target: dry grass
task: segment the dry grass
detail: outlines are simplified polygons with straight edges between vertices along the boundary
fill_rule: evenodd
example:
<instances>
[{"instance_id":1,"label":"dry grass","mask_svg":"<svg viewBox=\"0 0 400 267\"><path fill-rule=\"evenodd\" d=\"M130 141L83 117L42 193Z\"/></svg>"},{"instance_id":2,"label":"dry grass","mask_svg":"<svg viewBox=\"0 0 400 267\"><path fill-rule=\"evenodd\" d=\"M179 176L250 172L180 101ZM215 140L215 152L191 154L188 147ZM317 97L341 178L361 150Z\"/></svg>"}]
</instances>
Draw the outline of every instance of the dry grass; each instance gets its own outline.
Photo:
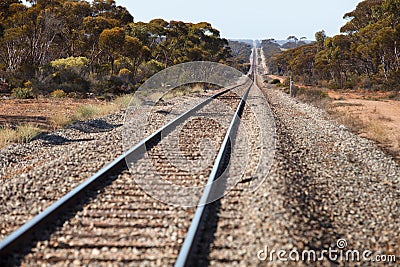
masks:
<instances>
[{"instance_id":1,"label":"dry grass","mask_svg":"<svg viewBox=\"0 0 400 267\"><path fill-rule=\"evenodd\" d=\"M358 133L365 133L368 138L378 142L379 143L386 143L389 141L388 134L385 124L377 120L371 120L365 123L360 117L360 115L349 113L342 111L332 111L331 109L330 114L334 116L337 122L349 128L352 131Z\"/></svg>"},{"instance_id":2,"label":"dry grass","mask_svg":"<svg viewBox=\"0 0 400 267\"><path fill-rule=\"evenodd\" d=\"M175 98L184 96L192 94L203 94L205 91L204 87L214 91L215 88L208 85L198 84L189 84L187 85L183 85L166 91L164 90L161 91L156 89L152 90L144 91L138 91L135 93L135 97L129 96L129 98L126 97L121 99L116 99L117 103L121 101L125 104L121 105L126 108L129 104L133 106L139 106L143 104L141 101L145 99L153 102L157 102L161 100L167 101Z\"/></svg>"},{"instance_id":3,"label":"dry grass","mask_svg":"<svg viewBox=\"0 0 400 267\"><path fill-rule=\"evenodd\" d=\"M356 103L339 102L338 102L331 104L331 107L350 107L363 106L362 104ZM336 102L336 99L335 100Z\"/></svg>"},{"instance_id":4,"label":"dry grass","mask_svg":"<svg viewBox=\"0 0 400 267\"><path fill-rule=\"evenodd\" d=\"M191 94L199 94L204 93L204 89L205 85L197 84L190 84L188 85L184 85L173 89L167 92L162 98L165 99L171 99L176 97L180 97Z\"/></svg>"},{"instance_id":5,"label":"dry grass","mask_svg":"<svg viewBox=\"0 0 400 267\"><path fill-rule=\"evenodd\" d=\"M16 128L17 137L18 137L17 141L20 142L27 142L31 140L39 134L41 133L41 130L37 127L33 125L27 124L25 125L21 125Z\"/></svg>"},{"instance_id":6,"label":"dry grass","mask_svg":"<svg viewBox=\"0 0 400 267\"><path fill-rule=\"evenodd\" d=\"M49 120L53 130L59 129L71 124L72 122L80 120L86 120L94 118L100 116L109 114L114 113L121 109L123 106L127 106L126 101L122 101L120 98L118 103L111 102L107 104L103 104L95 105L92 104L79 106L75 112L72 116L60 115L60 114L52 116ZM4 128L0 128L0 147L3 147L8 144L13 143L22 143L27 142L31 140L40 133L46 131L45 129L41 129L31 124L22 124L13 129L8 127Z\"/></svg>"},{"instance_id":7,"label":"dry grass","mask_svg":"<svg viewBox=\"0 0 400 267\"><path fill-rule=\"evenodd\" d=\"M370 122L369 122L366 128L366 131L369 138L378 142L384 144L389 142L389 135L387 131L386 126L380 122L376 121L372 121Z\"/></svg>"},{"instance_id":8,"label":"dry grass","mask_svg":"<svg viewBox=\"0 0 400 267\"><path fill-rule=\"evenodd\" d=\"M53 129L54 130L65 127L66 126L70 124L71 124L72 121L71 118L64 115L57 114L59 115L57 115L52 116L49 120L51 125Z\"/></svg>"},{"instance_id":9,"label":"dry grass","mask_svg":"<svg viewBox=\"0 0 400 267\"><path fill-rule=\"evenodd\" d=\"M84 105L78 107L70 120L71 121L75 121L92 119L97 117L115 113L119 111L128 107L132 98L132 95L125 95L116 98L112 101L105 104L101 104L95 105L94 104Z\"/></svg>"},{"instance_id":10,"label":"dry grass","mask_svg":"<svg viewBox=\"0 0 400 267\"><path fill-rule=\"evenodd\" d=\"M31 140L39 134L46 131L59 129L71 124L75 121L92 119L101 116L118 112L119 110L127 108L131 100L131 95L123 95L125 96L118 97L114 100L107 103L93 104L89 104L78 106L73 114L74 115L58 114L53 115L48 118L49 125L39 127L33 124L22 124L14 129L9 127L0 128L0 147L3 147L11 143L23 143Z\"/></svg>"},{"instance_id":11,"label":"dry grass","mask_svg":"<svg viewBox=\"0 0 400 267\"><path fill-rule=\"evenodd\" d=\"M293 86L292 91L292 95L297 98L304 102L308 103L320 108L325 108L331 104L332 100L328 95L327 92L324 91L318 88L307 88L295 86ZM285 93L289 93L289 89L285 89Z\"/></svg>"},{"instance_id":12,"label":"dry grass","mask_svg":"<svg viewBox=\"0 0 400 267\"><path fill-rule=\"evenodd\" d=\"M62 90L57 90L53 91L50 95L52 96L50 97L57 98L65 98L67 97L67 93L66 93Z\"/></svg>"},{"instance_id":13,"label":"dry grass","mask_svg":"<svg viewBox=\"0 0 400 267\"><path fill-rule=\"evenodd\" d=\"M129 105L132 100L133 95L125 95L118 97L114 100L111 102L118 106L119 109L126 109Z\"/></svg>"},{"instance_id":14,"label":"dry grass","mask_svg":"<svg viewBox=\"0 0 400 267\"><path fill-rule=\"evenodd\" d=\"M16 139L16 134L15 130L8 128L1 128L0 131L0 147L2 147L12 142Z\"/></svg>"},{"instance_id":15,"label":"dry grass","mask_svg":"<svg viewBox=\"0 0 400 267\"><path fill-rule=\"evenodd\" d=\"M19 125L16 129L12 129L8 127L4 128L0 128L0 147L3 147L11 143L23 143L27 142L31 140L35 137L42 132L39 128L31 124L25 124L23 125Z\"/></svg>"},{"instance_id":16,"label":"dry grass","mask_svg":"<svg viewBox=\"0 0 400 267\"><path fill-rule=\"evenodd\" d=\"M341 124L345 126L354 132L360 133L361 132L365 130L367 125L362 120L359 115L348 113L341 111L335 111L329 110L328 112L335 117L339 124Z\"/></svg>"},{"instance_id":17,"label":"dry grass","mask_svg":"<svg viewBox=\"0 0 400 267\"><path fill-rule=\"evenodd\" d=\"M100 106L98 105L94 105L90 104L88 105L83 105L78 107L75 112L73 116L72 115L72 120L75 121L85 120L93 118L99 115L100 113Z\"/></svg>"},{"instance_id":18,"label":"dry grass","mask_svg":"<svg viewBox=\"0 0 400 267\"><path fill-rule=\"evenodd\" d=\"M165 100L165 95L163 93L156 91L154 92L149 92L149 94L145 97L147 98L154 102L159 101L157 100L164 98Z\"/></svg>"},{"instance_id":19,"label":"dry grass","mask_svg":"<svg viewBox=\"0 0 400 267\"><path fill-rule=\"evenodd\" d=\"M391 118L383 115L380 115L376 118L380 121L387 122L392 122L395 121Z\"/></svg>"},{"instance_id":20,"label":"dry grass","mask_svg":"<svg viewBox=\"0 0 400 267\"><path fill-rule=\"evenodd\" d=\"M293 95L297 98L303 101L326 110L328 114L340 124L344 125L351 131L365 138L375 141L385 151L400 161L400 142L399 125L400 115L396 101L385 101L379 93L366 95L364 91L362 97L358 94L354 92L348 93L349 92L340 93L324 89L314 88L305 88L293 86ZM385 98L394 99L400 98L399 93L393 93ZM286 87L284 92L288 93L289 91Z\"/></svg>"},{"instance_id":21,"label":"dry grass","mask_svg":"<svg viewBox=\"0 0 400 267\"><path fill-rule=\"evenodd\" d=\"M355 111L353 110L339 110L332 106L328 111L328 112L337 122L344 125L353 132L358 134L363 137L374 141L385 151L394 158L400 161L400 134L394 131L393 124L397 122L394 118L383 115L372 109L369 113L364 110ZM357 112L362 112L361 114Z\"/></svg>"}]
</instances>

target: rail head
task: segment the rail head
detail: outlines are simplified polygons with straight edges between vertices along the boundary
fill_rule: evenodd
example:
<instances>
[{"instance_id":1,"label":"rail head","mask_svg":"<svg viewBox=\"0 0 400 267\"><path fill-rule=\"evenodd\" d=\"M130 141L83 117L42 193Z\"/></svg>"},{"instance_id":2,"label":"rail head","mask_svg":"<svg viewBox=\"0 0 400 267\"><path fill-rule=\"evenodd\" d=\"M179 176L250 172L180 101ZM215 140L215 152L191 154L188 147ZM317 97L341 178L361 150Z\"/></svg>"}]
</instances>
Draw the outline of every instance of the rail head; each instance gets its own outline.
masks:
<instances>
[{"instance_id":1,"label":"rail head","mask_svg":"<svg viewBox=\"0 0 400 267\"><path fill-rule=\"evenodd\" d=\"M191 266L191 260L193 260L196 248L196 239L198 239L201 233L201 225L204 221L206 208L209 202L213 186L218 186L214 181L218 178L218 174L222 166L222 164L230 139L233 135L232 131L234 131L235 126L240 118L250 91L256 79L257 59L257 53L256 48L253 48L252 57L251 68L249 72L252 82L243 95L234 115L231 122L217 156L212 170L209 177L202 196L200 200L194 216L181 248L174 266L177 267Z\"/></svg>"}]
</instances>

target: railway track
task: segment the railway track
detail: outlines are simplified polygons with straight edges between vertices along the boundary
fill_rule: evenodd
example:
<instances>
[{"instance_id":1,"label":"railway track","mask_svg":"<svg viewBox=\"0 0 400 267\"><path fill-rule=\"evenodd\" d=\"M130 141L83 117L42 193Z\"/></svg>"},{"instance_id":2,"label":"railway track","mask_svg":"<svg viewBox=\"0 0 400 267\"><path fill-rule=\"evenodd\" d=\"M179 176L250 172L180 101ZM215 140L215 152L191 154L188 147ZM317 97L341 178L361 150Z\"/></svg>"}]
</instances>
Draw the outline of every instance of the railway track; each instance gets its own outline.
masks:
<instances>
[{"instance_id":1,"label":"railway track","mask_svg":"<svg viewBox=\"0 0 400 267\"><path fill-rule=\"evenodd\" d=\"M226 166L232 144L233 132L237 130L238 121L241 115L252 84L247 83L222 91L207 99L154 133L90 178L10 235L0 243L0 252L2 263L8 265L77 265L88 265L98 266L114 264L169 265L183 266L193 260L194 247L202 228L201 224L206 218L205 213L216 189L205 185L217 178ZM170 142L167 138L174 138L173 132L180 124L185 124L179 135L179 139L188 142L183 144L185 157L199 159L195 155L198 147L192 145L193 141L205 139L213 140L213 146L206 148L219 150L217 158L211 161L208 167L204 168L194 176L191 172L185 172L172 166L164 156L164 149ZM182 185L206 186L205 194L190 196L199 205L199 209L174 207L160 202L146 194L143 187L150 184L152 188L167 194L166 189L170 180ZM136 175L144 175L147 164L157 162L164 182L160 182L158 178L146 175L146 184L140 184L133 178L131 165L129 173L125 159L135 157ZM224 117L228 115L222 111L216 112L215 106L209 105L216 99L236 110L228 130L210 119L214 116ZM143 149L147 150L150 161L141 158ZM241 91L240 96L231 90ZM211 151L202 151L207 155ZM161 136L166 131L170 134ZM187 219L194 217L193 222Z\"/></svg>"},{"instance_id":2,"label":"railway track","mask_svg":"<svg viewBox=\"0 0 400 267\"><path fill-rule=\"evenodd\" d=\"M211 243L212 238L208 237L213 233L213 228L217 220L220 206L220 198L212 195L218 195L221 190L226 190L228 184L238 184L231 176L235 176L232 169L241 164L241 161L226 163L225 161L236 160L239 158L227 154L236 152L228 152L229 146L236 146L235 141L239 130L238 128L239 118L241 118L245 109L246 101L250 93L253 83L246 91L239 104L237 110L228 130L217 157L216 163L210 175L208 183L212 183L217 177L224 182L215 183L215 187L206 188L199 203L195 214L175 264L175 267L203 265L208 265L209 244ZM257 54L255 47L252 54L250 75L253 80L256 74ZM232 191L236 192L241 190L236 188ZM224 157L231 157L229 160Z\"/></svg>"}]
</instances>

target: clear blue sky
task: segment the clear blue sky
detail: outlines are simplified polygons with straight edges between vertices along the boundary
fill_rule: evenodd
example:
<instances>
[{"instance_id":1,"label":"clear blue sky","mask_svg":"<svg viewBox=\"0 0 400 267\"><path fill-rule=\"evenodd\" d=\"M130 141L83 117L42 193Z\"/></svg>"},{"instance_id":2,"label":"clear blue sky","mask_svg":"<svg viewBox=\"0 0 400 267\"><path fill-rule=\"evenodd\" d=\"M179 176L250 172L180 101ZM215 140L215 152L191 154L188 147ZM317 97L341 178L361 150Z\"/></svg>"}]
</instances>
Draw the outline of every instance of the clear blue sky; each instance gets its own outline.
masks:
<instances>
[{"instance_id":1,"label":"clear blue sky","mask_svg":"<svg viewBox=\"0 0 400 267\"><path fill-rule=\"evenodd\" d=\"M216 28L221 31L221 36L234 39L262 39L266 38L285 39L290 35L301 37L305 36L309 39L314 39L315 32L324 29L329 37L339 33L340 28L346 21L341 18L346 12L354 10L357 4L361 0L264 0L242 1L214 0L166 0L116 0L117 4L123 6L127 7L131 14L135 17L135 21L142 21L147 22L152 19L157 18L162 18L166 20L180 20L188 22L198 22L205 21L209 22Z\"/></svg>"}]
</instances>

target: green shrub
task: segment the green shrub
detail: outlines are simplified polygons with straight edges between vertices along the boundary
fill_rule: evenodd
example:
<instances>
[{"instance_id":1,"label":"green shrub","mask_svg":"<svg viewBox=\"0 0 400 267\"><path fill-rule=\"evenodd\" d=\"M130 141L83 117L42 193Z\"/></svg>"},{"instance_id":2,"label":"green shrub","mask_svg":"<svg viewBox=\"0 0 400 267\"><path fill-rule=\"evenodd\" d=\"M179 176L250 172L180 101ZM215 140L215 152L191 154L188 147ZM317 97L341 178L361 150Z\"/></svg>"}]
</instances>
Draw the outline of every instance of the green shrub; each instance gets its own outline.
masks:
<instances>
[{"instance_id":1,"label":"green shrub","mask_svg":"<svg viewBox=\"0 0 400 267\"><path fill-rule=\"evenodd\" d=\"M56 90L51 93L51 97L56 98L63 98L67 97L67 93L66 93L62 90Z\"/></svg>"},{"instance_id":2,"label":"green shrub","mask_svg":"<svg viewBox=\"0 0 400 267\"><path fill-rule=\"evenodd\" d=\"M126 85L122 78L117 76L111 76L109 79L102 82L97 85L97 89L95 93L100 94L118 94L125 93L125 91L127 91L129 86L126 86Z\"/></svg>"},{"instance_id":3,"label":"green shrub","mask_svg":"<svg viewBox=\"0 0 400 267\"><path fill-rule=\"evenodd\" d=\"M293 86L292 91L292 95L297 98L303 101L311 104L315 106L323 108L327 106L327 105L331 103L331 100L329 96L325 91L315 88L304 88L296 86ZM289 93L289 91L287 88L287 93Z\"/></svg>"},{"instance_id":4,"label":"green shrub","mask_svg":"<svg viewBox=\"0 0 400 267\"><path fill-rule=\"evenodd\" d=\"M346 89L354 89L356 87L356 83L352 81L347 81L343 84L343 88Z\"/></svg>"},{"instance_id":5,"label":"green shrub","mask_svg":"<svg viewBox=\"0 0 400 267\"><path fill-rule=\"evenodd\" d=\"M279 79L274 79L269 83L274 84L280 84L281 83Z\"/></svg>"},{"instance_id":6,"label":"green shrub","mask_svg":"<svg viewBox=\"0 0 400 267\"><path fill-rule=\"evenodd\" d=\"M304 96L310 99L318 99L327 98L328 96L329 95L325 92L319 89L309 88L309 89L301 87L293 86L292 94L295 96Z\"/></svg>"},{"instance_id":7,"label":"green shrub","mask_svg":"<svg viewBox=\"0 0 400 267\"><path fill-rule=\"evenodd\" d=\"M395 80L391 80L389 79L388 81L384 81L383 85L382 86L382 90L385 91L399 91L400 89L399 85Z\"/></svg>"},{"instance_id":8,"label":"green shrub","mask_svg":"<svg viewBox=\"0 0 400 267\"><path fill-rule=\"evenodd\" d=\"M107 99L108 98L104 95L102 95L97 97L96 96L97 100L102 101L106 101Z\"/></svg>"},{"instance_id":9,"label":"green shrub","mask_svg":"<svg viewBox=\"0 0 400 267\"><path fill-rule=\"evenodd\" d=\"M77 73L81 73L89 70L87 68L89 61L86 57L69 57L67 58L63 58L55 60L51 62L50 63L51 66L57 70L71 70Z\"/></svg>"},{"instance_id":10,"label":"green shrub","mask_svg":"<svg viewBox=\"0 0 400 267\"><path fill-rule=\"evenodd\" d=\"M89 69L88 65L89 61L86 57L69 57L55 60L49 63L49 65L45 68L43 68L44 75L48 76L49 78L46 83L46 87L50 88L54 87L67 93L74 92L85 93L89 91L91 85L87 78L89 73Z\"/></svg>"},{"instance_id":11,"label":"green shrub","mask_svg":"<svg viewBox=\"0 0 400 267\"><path fill-rule=\"evenodd\" d=\"M145 64L150 68L155 72L158 72L162 70L167 67L164 64L153 59L149 61Z\"/></svg>"},{"instance_id":12,"label":"green shrub","mask_svg":"<svg viewBox=\"0 0 400 267\"><path fill-rule=\"evenodd\" d=\"M284 80L283 84L286 86L290 86L290 77L288 77Z\"/></svg>"},{"instance_id":13,"label":"green shrub","mask_svg":"<svg viewBox=\"0 0 400 267\"><path fill-rule=\"evenodd\" d=\"M339 89L341 88L339 84L335 82L332 82L328 84L328 89L335 90Z\"/></svg>"},{"instance_id":14,"label":"green shrub","mask_svg":"<svg viewBox=\"0 0 400 267\"><path fill-rule=\"evenodd\" d=\"M119 72L118 76L124 76L126 77L131 75L132 73L129 69L125 68L122 68Z\"/></svg>"},{"instance_id":15,"label":"green shrub","mask_svg":"<svg viewBox=\"0 0 400 267\"><path fill-rule=\"evenodd\" d=\"M71 92L66 95L70 98L82 98L82 96L76 92Z\"/></svg>"},{"instance_id":16,"label":"green shrub","mask_svg":"<svg viewBox=\"0 0 400 267\"><path fill-rule=\"evenodd\" d=\"M82 77L78 74L70 70L62 70L55 73L54 72L51 82L47 85L50 86L54 86L52 87L58 86L56 87L60 89L67 93L73 92L82 93L88 92L90 87L90 83L83 77Z\"/></svg>"},{"instance_id":17,"label":"green shrub","mask_svg":"<svg viewBox=\"0 0 400 267\"><path fill-rule=\"evenodd\" d=\"M275 85L280 88L285 88L288 86L283 85L285 84L280 83Z\"/></svg>"},{"instance_id":18,"label":"green shrub","mask_svg":"<svg viewBox=\"0 0 400 267\"><path fill-rule=\"evenodd\" d=\"M29 88L23 87L24 88L18 87L13 89L12 90L12 96L19 99L29 99L33 98L32 89L33 88Z\"/></svg>"},{"instance_id":19,"label":"green shrub","mask_svg":"<svg viewBox=\"0 0 400 267\"><path fill-rule=\"evenodd\" d=\"M395 91L391 91L393 92L390 92L390 94L388 94L387 98L389 99L398 100L400 97L400 96L399 92Z\"/></svg>"},{"instance_id":20,"label":"green shrub","mask_svg":"<svg viewBox=\"0 0 400 267\"><path fill-rule=\"evenodd\" d=\"M27 88L32 88L32 82L30 81L28 81L24 83L24 87Z\"/></svg>"}]
</instances>

